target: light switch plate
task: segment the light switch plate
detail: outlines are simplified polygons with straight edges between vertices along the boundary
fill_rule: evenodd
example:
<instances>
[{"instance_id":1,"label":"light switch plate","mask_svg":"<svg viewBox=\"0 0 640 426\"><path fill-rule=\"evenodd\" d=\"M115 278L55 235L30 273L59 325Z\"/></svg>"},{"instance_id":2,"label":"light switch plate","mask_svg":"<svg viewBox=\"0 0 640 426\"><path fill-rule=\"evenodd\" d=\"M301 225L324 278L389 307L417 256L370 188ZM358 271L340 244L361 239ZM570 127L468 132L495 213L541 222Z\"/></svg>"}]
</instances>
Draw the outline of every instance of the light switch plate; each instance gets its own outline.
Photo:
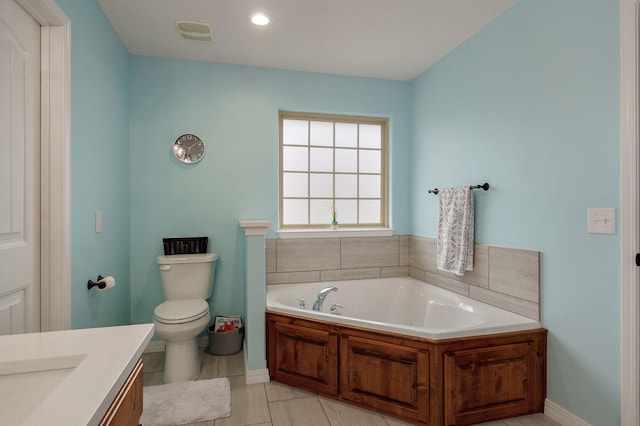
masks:
<instances>
[{"instance_id":1,"label":"light switch plate","mask_svg":"<svg viewBox=\"0 0 640 426\"><path fill-rule=\"evenodd\" d=\"M588 208L588 233L597 234L616 234L615 208Z\"/></svg>"},{"instance_id":2,"label":"light switch plate","mask_svg":"<svg viewBox=\"0 0 640 426\"><path fill-rule=\"evenodd\" d=\"M100 211L96 211L95 214L95 232L97 233L101 233L102 231L102 212Z\"/></svg>"}]
</instances>

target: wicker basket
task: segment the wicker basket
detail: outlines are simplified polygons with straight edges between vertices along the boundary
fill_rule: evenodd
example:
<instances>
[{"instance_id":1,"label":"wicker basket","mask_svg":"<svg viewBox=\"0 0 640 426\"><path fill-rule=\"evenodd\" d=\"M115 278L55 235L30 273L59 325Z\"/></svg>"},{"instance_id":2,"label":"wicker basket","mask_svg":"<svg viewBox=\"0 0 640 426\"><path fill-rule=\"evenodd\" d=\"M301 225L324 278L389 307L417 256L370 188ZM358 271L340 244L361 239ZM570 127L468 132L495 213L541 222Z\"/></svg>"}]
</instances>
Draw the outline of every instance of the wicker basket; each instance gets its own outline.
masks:
<instances>
[{"instance_id":1,"label":"wicker basket","mask_svg":"<svg viewBox=\"0 0 640 426\"><path fill-rule=\"evenodd\" d=\"M208 237L194 237L190 238L163 238L164 255L187 254L207 253Z\"/></svg>"},{"instance_id":2,"label":"wicker basket","mask_svg":"<svg viewBox=\"0 0 640 426\"><path fill-rule=\"evenodd\" d=\"M243 341L243 332L244 328L238 328L232 331L222 332L217 332L214 330L214 326L208 327L209 345L209 352L213 355L229 355L237 353L242 349Z\"/></svg>"}]
</instances>

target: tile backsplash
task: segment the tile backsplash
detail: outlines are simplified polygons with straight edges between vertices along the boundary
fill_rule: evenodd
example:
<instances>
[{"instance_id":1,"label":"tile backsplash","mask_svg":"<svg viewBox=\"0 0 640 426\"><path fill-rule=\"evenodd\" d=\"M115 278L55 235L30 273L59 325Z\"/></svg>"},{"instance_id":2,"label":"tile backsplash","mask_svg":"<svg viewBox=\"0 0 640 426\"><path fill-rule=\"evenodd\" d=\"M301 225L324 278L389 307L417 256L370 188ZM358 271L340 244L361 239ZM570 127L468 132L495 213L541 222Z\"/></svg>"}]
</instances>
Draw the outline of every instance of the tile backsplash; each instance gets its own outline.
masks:
<instances>
[{"instance_id":1,"label":"tile backsplash","mask_svg":"<svg viewBox=\"0 0 640 426\"><path fill-rule=\"evenodd\" d=\"M390 237L291 239L266 239L266 276L267 284L276 284L306 282L388 277L409 275L409 236L394 236Z\"/></svg>"},{"instance_id":2,"label":"tile backsplash","mask_svg":"<svg viewBox=\"0 0 640 426\"><path fill-rule=\"evenodd\" d=\"M463 276L436 270L436 238L410 236L410 276L501 308L536 320L540 319L539 293L540 289L540 267L541 253L537 251L474 244L474 269Z\"/></svg>"},{"instance_id":3,"label":"tile backsplash","mask_svg":"<svg viewBox=\"0 0 640 426\"><path fill-rule=\"evenodd\" d=\"M539 293L540 289L540 252L536 251L474 244L474 269L463 276L436 270L436 238L409 236L392 236L390 237L295 239L266 239L266 285L275 284L403 276L410 276L536 320L540 319Z\"/></svg>"}]
</instances>

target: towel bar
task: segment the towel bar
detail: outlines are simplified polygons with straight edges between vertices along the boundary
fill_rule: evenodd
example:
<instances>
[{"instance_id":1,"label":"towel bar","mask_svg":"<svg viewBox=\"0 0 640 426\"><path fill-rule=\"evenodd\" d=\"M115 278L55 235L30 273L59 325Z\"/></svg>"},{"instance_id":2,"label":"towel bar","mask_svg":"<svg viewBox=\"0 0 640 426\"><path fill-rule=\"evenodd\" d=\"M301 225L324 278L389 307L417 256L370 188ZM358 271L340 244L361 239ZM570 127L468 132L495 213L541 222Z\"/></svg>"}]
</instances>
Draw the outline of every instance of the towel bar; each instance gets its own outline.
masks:
<instances>
[{"instance_id":1,"label":"towel bar","mask_svg":"<svg viewBox=\"0 0 640 426\"><path fill-rule=\"evenodd\" d=\"M489 184L485 182L484 184L480 185L476 185L469 187L472 189L482 189L485 191L489 190L490 186ZM437 195L439 193L439 189L437 188L432 189L428 190L428 193L432 193Z\"/></svg>"}]
</instances>

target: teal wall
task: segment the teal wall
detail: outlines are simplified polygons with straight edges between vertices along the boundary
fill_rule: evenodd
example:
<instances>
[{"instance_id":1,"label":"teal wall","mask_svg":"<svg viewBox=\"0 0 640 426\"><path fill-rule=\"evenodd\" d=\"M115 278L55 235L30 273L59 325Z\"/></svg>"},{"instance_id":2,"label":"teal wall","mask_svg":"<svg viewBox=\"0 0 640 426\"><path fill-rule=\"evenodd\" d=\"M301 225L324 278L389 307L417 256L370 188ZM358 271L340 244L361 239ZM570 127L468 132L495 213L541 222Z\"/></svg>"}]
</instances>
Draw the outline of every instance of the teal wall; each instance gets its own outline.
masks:
<instances>
[{"instance_id":1,"label":"teal wall","mask_svg":"<svg viewBox=\"0 0 640 426\"><path fill-rule=\"evenodd\" d=\"M586 233L586 209L592 207L620 207L619 124L619 41L618 2L606 0L523 0L411 83L129 56L95 1L57 0L72 22L72 326L76 328L152 321L153 308L163 299L155 256L161 253L162 236L209 235L211 250L220 254L212 307L213 313L244 313L244 238L237 219L265 219L277 223L278 169L278 110L286 110L390 116L392 224L398 234L436 236L437 198L425 192L432 187L491 182L490 192L476 191L476 241L542 251L542 320L549 331L548 398L596 426L619 424L620 314L619 235L592 235ZM171 156L171 142L184 131L197 133L207 142L208 154L197 166L183 166ZM86 281L99 273L115 275L117 288L99 294L85 290ZM104 213L104 232L96 235L93 222L96 209Z\"/></svg>"},{"instance_id":2,"label":"teal wall","mask_svg":"<svg viewBox=\"0 0 640 426\"><path fill-rule=\"evenodd\" d=\"M130 150L132 319L134 323L152 321L154 308L163 300L160 278L155 259L162 251L162 237L203 235L209 237L209 251L219 253L213 297L211 301L212 315L244 314L244 233L238 225L239 219L261 219L278 223L278 207L279 141L278 114L280 110L325 112L390 117L392 220L397 232L407 234L409 230L408 170L410 134L410 83L209 63L142 57L130 57ZM173 158L172 145L177 136L187 132L197 134L206 142L207 152L203 160L195 165L184 165Z\"/></svg>"},{"instance_id":3,"label":"teal wall","mask_svg":"<svg viewBox=\"0 0 640 426\"><path fill-rule=\"evenodd\" d=\"M72 22L71 37L71 266L72 328L81 328L130 324L129 180L129 85L128 81L129 55L115 32L95 1L57 0L60 6ZM104 292L88 291L86 284L89 279L95 280L98 274L115 276L116 287ZM101 211L103 215L103 233L95 233L95 211Z\"/></svg>"},{"instance_id":4,"label":"teal wall","mask_svg":"<svg viewBox=\"0 0 640 426\"><path fill-rule=\"evenodd\" d=\"M428 188L489 182L492 186L489 192L476 191L476 241L488 244L532 249L542 251L541 302L543 324L549 329L548 398L592 424L603 426L619 424L620 318L620 236L587 234L587 207L614 207L620 209L619 89L619 12L617 0L523 0L434 66L412 82L413 102L412 169L412 233L423 236L437 236L437 197L425 194Z\"/></svg>"}]
</instances>

